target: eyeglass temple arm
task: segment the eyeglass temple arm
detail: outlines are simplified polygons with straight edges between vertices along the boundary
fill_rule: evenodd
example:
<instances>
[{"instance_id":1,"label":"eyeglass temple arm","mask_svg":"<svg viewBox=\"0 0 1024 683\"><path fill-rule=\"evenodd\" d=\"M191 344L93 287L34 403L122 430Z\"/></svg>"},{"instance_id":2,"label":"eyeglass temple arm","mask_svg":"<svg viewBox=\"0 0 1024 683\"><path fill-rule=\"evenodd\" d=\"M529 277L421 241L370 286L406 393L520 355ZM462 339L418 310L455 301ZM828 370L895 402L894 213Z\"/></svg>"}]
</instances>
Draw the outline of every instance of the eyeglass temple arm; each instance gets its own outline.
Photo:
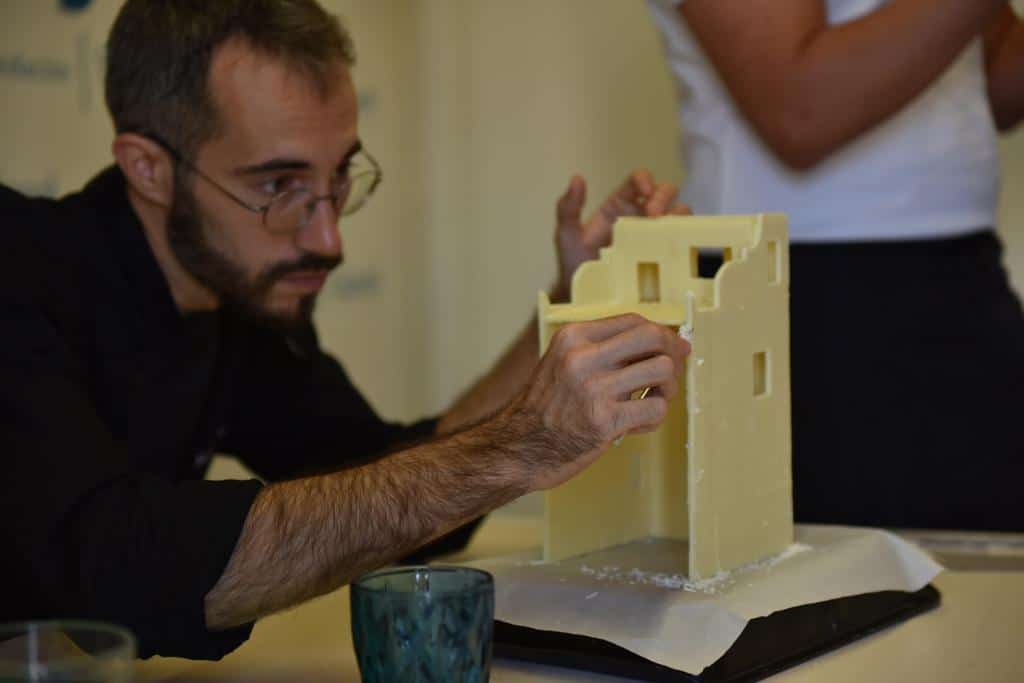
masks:
<instances>
[{"instance_id":1,"label":"eyeglass temple arm","mask_svg":"<svg viewBox=\"0 0 1024 683\"><path fill-rule=\"evenodd\" d=\"M265 206L258 206L250 203L236 196L212 178L206 174L194 164L177 151L173 146L156 134L149 133L145 135L162 147L175 161L185 166L208 182L229 198L240 206L249 210L255 213L264 214L269 207L269 204Z\"/></svg>"}]
</instances>

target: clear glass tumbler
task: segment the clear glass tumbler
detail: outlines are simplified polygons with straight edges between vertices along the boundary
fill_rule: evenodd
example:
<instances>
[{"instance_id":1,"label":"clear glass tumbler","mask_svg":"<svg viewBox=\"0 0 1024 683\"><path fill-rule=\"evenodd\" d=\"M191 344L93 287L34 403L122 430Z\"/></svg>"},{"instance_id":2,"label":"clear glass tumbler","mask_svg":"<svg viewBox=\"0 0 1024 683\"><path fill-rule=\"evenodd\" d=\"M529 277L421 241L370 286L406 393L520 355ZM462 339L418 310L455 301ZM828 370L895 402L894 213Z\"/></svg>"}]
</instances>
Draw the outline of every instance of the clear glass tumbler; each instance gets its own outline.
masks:
<instances>
[{"instance_id":1,"label":"clear glass tumbler","mask_svg":"<svg viewBox=\"0 0 1024 683\"><path fill-rule=\"evenodd\" d=\"M355 648L364 683L381 683L399 681L407 683L482 683L489 680L492 649L494 602L494 581L489 573L471 568L418 566L386 569L365 575L351 585L351 618Z\"/></svg>"},{"instance_id":2,"label":"clear glass tumbler","mask_svg":"<svg viewBox=\"0 0 1024 683\"><path fill-rule=\"evenodd\" d=\"M38 621L0 624L0 683L23 681L54 683L129 683L133 680L136 643L134 636L125 628L98 622L66 620L62 621Z\"/></svg>"}]
</instances>

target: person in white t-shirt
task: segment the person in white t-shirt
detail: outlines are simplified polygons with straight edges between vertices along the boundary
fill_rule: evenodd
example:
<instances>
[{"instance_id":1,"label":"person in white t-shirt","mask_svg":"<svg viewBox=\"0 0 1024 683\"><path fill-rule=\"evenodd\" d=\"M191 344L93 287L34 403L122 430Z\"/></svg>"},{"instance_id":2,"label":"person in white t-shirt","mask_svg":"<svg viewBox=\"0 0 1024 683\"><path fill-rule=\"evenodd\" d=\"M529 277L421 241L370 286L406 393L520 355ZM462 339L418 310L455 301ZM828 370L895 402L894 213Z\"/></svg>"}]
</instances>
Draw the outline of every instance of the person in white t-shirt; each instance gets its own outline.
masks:
<instances>
[{"instance_id":1,"label":"person in white t-shirt","mask_svg":"<svg viewBox=\"0 0 1024 683\"><path fill-rule=\"evenodd\" d=\"M794 503L797 521L913 527L1024 530L1024 314L1001 265L1001 246L994 232L999 186L997 131L1013 128L1024 115L1024 25L1005 0L648 0L678 89L683 162L688 175L681 197L699 214L781 212L789 214L791 237L791 283Z\"/></svg>"}]
</instances>

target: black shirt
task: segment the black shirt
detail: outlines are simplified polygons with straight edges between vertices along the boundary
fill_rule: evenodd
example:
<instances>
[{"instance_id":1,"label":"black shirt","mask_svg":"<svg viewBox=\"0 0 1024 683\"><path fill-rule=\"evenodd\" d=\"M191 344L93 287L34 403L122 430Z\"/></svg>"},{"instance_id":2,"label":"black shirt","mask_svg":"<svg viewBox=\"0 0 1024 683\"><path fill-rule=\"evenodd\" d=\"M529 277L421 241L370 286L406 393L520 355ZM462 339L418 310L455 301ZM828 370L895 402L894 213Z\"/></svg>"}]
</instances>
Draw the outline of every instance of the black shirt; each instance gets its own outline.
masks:
<instances>
[{"instance_id":1,"label":"black shirt","mask_svg":"<svg viewBox=\"0 0 1024 683\"><path fill-rule=\"evenodd\" d=\"M340 365L319 348L312 325L290 336L256 326L226 311L181 315L128 201L122 174L114 167L103 172L80 192L57 201L26 198L0 185L0 435L5 474L0 490L0 530L9 577L0 584L0 620L70 617L99 619L127 625L139 639L140 654L216 659L246 640L252 625L220 633L205 629L204 597L219 578L233 550L252 501L263 484L257 481L202 481L213 452L232 453L266 479L277 480L368 458L434 432L432 420L405 427L382 421L352 385Z\"/></svg>"}]
</instances>

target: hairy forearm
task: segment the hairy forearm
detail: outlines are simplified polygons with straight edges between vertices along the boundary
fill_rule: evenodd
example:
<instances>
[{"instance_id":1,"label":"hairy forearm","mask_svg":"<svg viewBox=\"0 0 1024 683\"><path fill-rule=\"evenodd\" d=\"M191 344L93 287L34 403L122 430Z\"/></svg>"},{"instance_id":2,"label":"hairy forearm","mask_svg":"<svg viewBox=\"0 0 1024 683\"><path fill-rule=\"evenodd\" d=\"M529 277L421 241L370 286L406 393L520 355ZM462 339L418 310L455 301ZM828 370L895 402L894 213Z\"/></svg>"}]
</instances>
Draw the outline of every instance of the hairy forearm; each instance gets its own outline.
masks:
<instances>
[{"instance_id":1,"label":"hairy forearm","mask_svg":"<svg viewBox=\"0 0 1024 683\"><path fill-rule=\"evenodd\" d=\"M553 337L548 350L532 370L524 389L494 416L462 431L361 466L330 474L274 484L259 493L249 511L233 553L216 585L205 596L205 618L209 629L227 629L332 590L371 569L387 564L437 537L524 494L558 486L590 465L616 437L653 429L666 417L668 402L676 392L689 346L676 334L635 314L564 325ZM629 394L644 386L659 388L645 401L628 401Z\"/></svg>"},{"instance_id":2,"label":"hairy forearm","mask_svg":"<svg viewBox=\"0 0 1024 683\"><path fill-rule=\"evenodd\" d=\"M482 419L498 411L522 388L538 360L537 320L535 315L526 325L503 355L490 371L459 398L443 417L438 426L438 434L445 434Z\"/></svg>"},{"instance_id":3,"label":"hairy forearm","mask_svg":"<svg viewBox=\"0 0 1024 683\"><path fill-rule=\"evenodd\" d=\"M531 449L529 435L516 432L515 420L486 423L448 437L351 470L270 485L255 498L235 549L219 581L205 598L207 624L210 629L230 628L336 589L364 572L389 563L463 523L500 506L527 492L528 473L522 464L530 462L514 449Z\"/></svg>"}]
</instances>

